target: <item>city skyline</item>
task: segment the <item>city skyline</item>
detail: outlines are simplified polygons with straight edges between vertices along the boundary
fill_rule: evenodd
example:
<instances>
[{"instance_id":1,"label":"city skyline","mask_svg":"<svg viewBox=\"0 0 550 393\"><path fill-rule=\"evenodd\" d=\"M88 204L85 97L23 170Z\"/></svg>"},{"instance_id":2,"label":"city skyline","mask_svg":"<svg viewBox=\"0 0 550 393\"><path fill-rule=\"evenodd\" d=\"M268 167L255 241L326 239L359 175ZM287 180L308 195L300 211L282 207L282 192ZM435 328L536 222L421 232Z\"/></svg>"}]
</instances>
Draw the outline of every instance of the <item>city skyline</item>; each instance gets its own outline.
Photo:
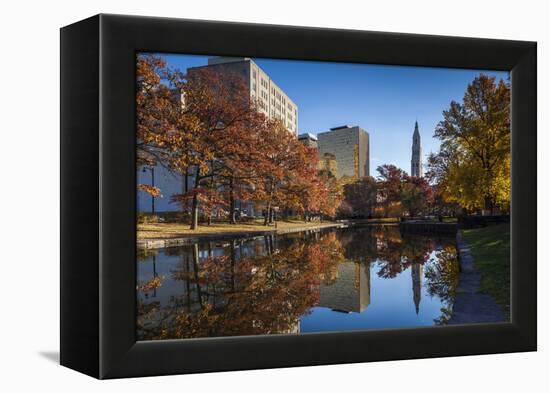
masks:
<instances>
[{"instance_id":1,"label":"city skyline","mask_svg":"<svg viewBox=\"0 0 550 393\"><path fill-rule=\"evenodd\" d=\"M422 143L422 162L426 163L426 156L439 150L439 142L432 137L437 123L443 119L442 111L448 108L451 101L461 101L468 83L481 73L507 80L509 72L496 71L360 64L251 58L273 81L284 90L300 109L298 120L298 134L309 133L315 135L345 124L360 126L370 134L370 176L377 176L376 167L383 164L393 164L410 173L411 146L415 123L417 120ZM167 60L167 65L185 72L186 68L207 65L209 56L174 54L159 54Z\"/></svg>"}]
</instances>

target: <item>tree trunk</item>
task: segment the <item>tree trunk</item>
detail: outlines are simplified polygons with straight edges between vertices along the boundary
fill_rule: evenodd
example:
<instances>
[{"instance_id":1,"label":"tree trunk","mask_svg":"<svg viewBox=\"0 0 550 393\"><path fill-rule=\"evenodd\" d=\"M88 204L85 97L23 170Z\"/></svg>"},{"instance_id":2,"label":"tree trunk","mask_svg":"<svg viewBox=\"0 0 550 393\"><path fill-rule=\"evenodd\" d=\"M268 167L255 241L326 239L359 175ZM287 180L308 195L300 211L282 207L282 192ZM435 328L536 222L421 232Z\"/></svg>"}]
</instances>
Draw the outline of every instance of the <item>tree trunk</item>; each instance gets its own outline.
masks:
<instances>
[{"instance_id":1,"label":"tree trunk","mask_svg":"<svg viewBox=\"0 0 550 393\"><path fill-rule=\"evenodd\" d=\"M494 214L494 205L493 199L490 195L486 195L484 198L484 210L488 212L489 212L490 216Z\"/></svg>"},{"instance_id":2,"label":"tree trunk","mask_svg":"<svg viewBox=\"0 0 550 393\"><path fill-rule=\"evenodd\" d=\"M235 244L235 240L232 240L231 243L230 252L231 272L231 292L234 293L235 291L235 263L236 259L235 250L236 246Z\"/></svg>"},{"instance_id":3,"label":"tree trunk","mask_svg":"<svg viewBox=\"0 0 550 393\"><path fill-rule=\"evenodd\" d=\"M189 169L190 168L186 167L184 177L184 182L183 193L186 194L187 194L188 190L189 173ZM185 204L183 207L183 211L186 212L188 211L188 199L187 201L186 199ZM186 214L183 214L182 217L182 224L185 220L185 218Z\"/></svg>"},{"instance_id":4,"label":"tree trunk","mask_svg":"<svg viewBox=\"0 0 550 393\"><path fill-rule=\"evenodd\" d=\"M198 195L196 191L198 190L199 184L200 183L198 169L197 170L197 171L195 179L195 194L193 195L192 206L192 210L191 225L189 229L194 230L198 228L199 203Z\"/></svg>"},{"instance_id":5,"label":"tree trunk","mask_svg":"<svg viewBox=\"0 0 550 393\"><path fill-rule=\"evenodd\" d=\"M236 224L235 209L234 185L233 178L233 177L230 178L229 187L230 208L230 224Z\"/></svg>"},{"instance_id":6,"label":"tree trunk","mask_svg":"<svg viewBox=\"0 0 550 393\"><path fill-rule=\"evenodd\" d=\"M186 253L183 257L185 261L184 265L186 269L185 268L186 277L184 279L185 284L186 298L187 312L191 312L191 300L190 279L190 275L189 277L190 270L189 261L189 257Z\"/></svg>"},{"instance_id":7,"label":"tree trunk","mask_svg":"<svg viewBox=\"0 0 550 393\"><path fill-rule=\"evenodd\" d=\"M273 224L275 220L274 217L275 219L274 215L275 217L275 212L273 208L270 209L269 220L269 224Z\"/></svg>"},{"instance_id":8,"label":"tree trunk","mask_svg":"<svg viewBox=\"0 0 550 393\"><path fill-rule=\"evenodd\" d=\"M272 221L272 216L271 218L272 212L272 207L273 189L273 185L271 182L271 188L268 203L266 209L266 214L264 218L264 226L268 226Z\"/></svg>"},{"instance_id":9,"label":"tree trunk","mask_svg":"<svg viewBox=\"0 0 550 393\"><path fill-rule=\"evenodd\" d=\"M192 249L193 261L194 279L196 287L197 298L200 305L201 309L203 308L203 304L202 293L199 280L199 253L198 244L194 244Z\"/></svg>"},{"instance_id":10,"label":"tree trunk","mask_svg":"<svg viewBox=\"0 0 550 393\"><path fill-rule=\"evenodd\" d=\"M267 206L266 208L266 212L264 218L264 226L268 226L269 222L270 222L271 208L271 201L269 201Z\"/></svg>"},{"instance_id":11,"label":"tree trunk","mask_svg":"<svg viewBox=\"0 0 550 393\"><path fill-rule=\"evenodd\" d=\"M198 228L198 199L197 195L194 195L192 203L192 208L191 225L189 229L194 230Z\"/></svg>"}]
</instances>

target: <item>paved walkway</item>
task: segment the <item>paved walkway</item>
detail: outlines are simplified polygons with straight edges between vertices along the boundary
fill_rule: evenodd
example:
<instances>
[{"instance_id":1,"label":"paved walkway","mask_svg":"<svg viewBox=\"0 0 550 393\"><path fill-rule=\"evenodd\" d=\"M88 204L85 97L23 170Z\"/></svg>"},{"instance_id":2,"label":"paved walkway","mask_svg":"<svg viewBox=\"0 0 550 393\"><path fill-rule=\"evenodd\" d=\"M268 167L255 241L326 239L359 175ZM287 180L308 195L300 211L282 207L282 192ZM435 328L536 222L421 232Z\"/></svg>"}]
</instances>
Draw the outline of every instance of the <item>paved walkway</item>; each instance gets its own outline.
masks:
<instances>
[{"instance_id":1,"label":"paved walkway","mask_svg":"<svg viewBox=\"0 0 550 393\"><path fill-rule=\"evenodd\" d=\"M479 293L480 283L480 274L475 270L474 259L471 254L469 246L463 238L459 230L456 237L461 271L459 279L459 284L453 308L453 314L448 323L449 325L456 324L483 323L505 322L505 318L501 308L490 295Z\"/></svg>"},{"instance_id":2,"label":"paved walkway","mask_svg":"<svg viewBox=\"0 0 550 393\"><path fill-rule=\"evenodd\" d=\"M294 227L277 229L273 227L272 228L260 231L244 231L228 232L201 234L192 234L174 238L158 239L141 239L137 240L137 248L142 249L154 249L172 247L193 244L203 240L214 239L218 240L223 239L245 238L277 234L282 234L315 230L330 228L339 228L347 226L343 223L329 223L325 224L321 223L319 225L302 227L298 226Z\"/></svg>"}]
</instances>

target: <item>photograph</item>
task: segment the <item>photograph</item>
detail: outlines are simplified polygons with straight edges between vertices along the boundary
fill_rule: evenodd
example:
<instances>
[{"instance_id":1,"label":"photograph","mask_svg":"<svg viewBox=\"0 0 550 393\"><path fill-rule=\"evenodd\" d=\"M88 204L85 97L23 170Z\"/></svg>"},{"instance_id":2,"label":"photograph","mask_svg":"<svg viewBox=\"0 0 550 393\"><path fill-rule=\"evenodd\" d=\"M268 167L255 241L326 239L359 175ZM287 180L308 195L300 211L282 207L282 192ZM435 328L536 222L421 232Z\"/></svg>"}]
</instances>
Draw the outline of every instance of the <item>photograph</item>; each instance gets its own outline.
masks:
<instances>
[{"instance_id":1,"label":"photograph","mask_svg":"<svg viewBox=\"0 0 550 393\"><path fill-rule=\"evenodd\" d=\"M392 392L538 392L550 384L550 346L543 343L550 324L550 294L544 260L550 210L545 208L550 175L550 133L543 130L550 121L542 96L550 97L550 83L541 64L550 64L548 14L539 0L510 4L495 0L362 2L234 1L109 0L46 2L23 0L4 4L2 80L3 205L5 264L1 331L3 362L0 392L40 392L49 386L62 393L178 391L260 393L333 392L359 388Z\"/></svg>"},{"instance_id":2,"label":"photograph","mask_svg":"<svg viewBox=\"0 0 550 393\"><path fill-rule=\"evenodd\" d=\"M419 328L439 328L446 325L501 323L511 321L510 292L511 136L510 127L511 80L509 71L339 62L153 52L137 52L135 65L136 173L136 333L137 341Z\"/></svg>"}]
</instances>

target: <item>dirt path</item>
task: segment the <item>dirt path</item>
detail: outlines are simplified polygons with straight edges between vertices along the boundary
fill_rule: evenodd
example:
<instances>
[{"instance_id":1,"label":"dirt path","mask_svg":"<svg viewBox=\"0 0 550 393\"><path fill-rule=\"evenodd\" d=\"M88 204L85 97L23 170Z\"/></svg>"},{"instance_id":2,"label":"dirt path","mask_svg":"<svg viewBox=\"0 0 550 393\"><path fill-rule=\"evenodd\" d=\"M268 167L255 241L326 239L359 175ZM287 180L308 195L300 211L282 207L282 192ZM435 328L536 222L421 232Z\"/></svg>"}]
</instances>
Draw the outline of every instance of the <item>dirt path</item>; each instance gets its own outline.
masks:
<instances>
[{"instance_id":1,"label":"dirt path","mask_svg":"<svg viewBox=\"0 0 550 393\"><path fill-rule=\"evenodd\" d=\"M471 254L469 246L463 238L459 230L456 237L461 271L459 279L459 284L453 308L453 314L448 323L449 324L487 323L496 322L506 322L505 317L500 306L496 302L490 295L479 293L480 283L480 274L475 270L474 259Z\"/></svg>"}]
</instances>

